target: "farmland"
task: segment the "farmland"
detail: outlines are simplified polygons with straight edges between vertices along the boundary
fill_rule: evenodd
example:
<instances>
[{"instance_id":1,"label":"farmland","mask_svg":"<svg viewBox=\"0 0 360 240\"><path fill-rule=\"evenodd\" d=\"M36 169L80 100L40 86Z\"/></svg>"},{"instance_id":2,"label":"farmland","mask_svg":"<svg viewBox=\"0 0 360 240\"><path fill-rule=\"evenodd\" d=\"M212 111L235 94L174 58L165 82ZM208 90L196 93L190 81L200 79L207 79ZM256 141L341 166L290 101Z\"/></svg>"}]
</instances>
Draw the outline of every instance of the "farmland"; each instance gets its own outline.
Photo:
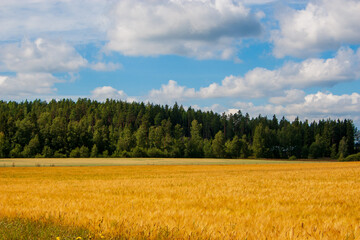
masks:
<instances>
[{"instance_id":1,"label":"farmland","mask_svg":"<svg viewBox=\"0 0 360 240\"><path fill-rule=\"evenodd\" d=\"M206 165L109 166L87 167L0 167L0 219L9 222L13 219L65 227L82 229L93 238L117 239L121 238L170 239L301 239L360 239L360 163L295 163L291 164ZM56 233L61 239L65 239L61 232ZM78 232L74 230L73 240Z\"/></svg>"},{"instance_id":2,"label":"farmland","mask_svg":"<svg viewBox=\"0 0 360 240\"><path fill-rule=\"evenodd\" d=\"M0 159L0 167L29 167L70 166L123 166L146 165L226 165L249 164L263 164L286 163L294 163L294 161L278 160L245 159L227 159L183 158L22 158L12 159L6 158L8 159ZM295 161L298 162L305 162L303 161Z\"/></svg>"}]
</instances>

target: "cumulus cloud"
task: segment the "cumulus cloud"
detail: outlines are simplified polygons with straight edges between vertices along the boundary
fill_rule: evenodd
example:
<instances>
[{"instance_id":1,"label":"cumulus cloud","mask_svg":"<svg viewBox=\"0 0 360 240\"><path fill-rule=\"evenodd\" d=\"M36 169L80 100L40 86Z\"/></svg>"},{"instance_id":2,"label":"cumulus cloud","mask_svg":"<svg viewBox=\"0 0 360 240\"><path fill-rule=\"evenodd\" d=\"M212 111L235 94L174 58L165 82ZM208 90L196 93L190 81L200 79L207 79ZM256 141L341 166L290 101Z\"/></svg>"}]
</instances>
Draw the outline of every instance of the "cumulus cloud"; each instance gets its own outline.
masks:
<instances>
[{"instance_id":1,"label":"cumulus cloud","mask_svg":"<svg viewBox=\"0 0 360 240\"><path fill-rule=\"evenodd\" d=\"M150 101L158 103L165 103L170 104L174 102L175 101L180 101L185 99L194 98L196 97L195 89L193 88L186 88L188 87L178 85L177 82L173 80L169 80L168 84L163 84L160 89L154 89L150 91L149 95Z\"/></svg>"},{"instance_id":2,"label":"cumulus cloud","mask_svg":"<svg viewBox=\"0 0 360 240\"><path fill-rule=\"evenodd\" d=\"M90 63L78 53L74 47L67 43L62 41L50 41L46 39L39 38L33 41L25 39L19 43L13 43L0 45L0 76L1 74L0 82L2 97L9 96L25 96L32 97L39 94L52 94L55 90L54 85L65 80L72 81L76 78L78 72L83 68L91 68L97 71L112 71L121 68L121 64L113 63Z\"/></svg>"},{"instance_id":3,"label":"cumulus cloud","mask_svg":"<svg viewBox=\"0 0 360 240\"><path fill-rule=\"evenodd\" d=\"M222 113L226 111L227 109L223 106L219 104L213 104L213 105L201 108L199 106L198 108L204 111L211 111L219 113Z\"/></svg>"},{"instance_id":4,"label":"cumulus cloud","mask_svg":"<svg viewBox=\"0 0 360 240\"><path fill-rule=\"evenodd\" d=\"M97 62L99 63L94 63L90 65L90 68L96 71L114 71L122 68L122 65L118 63L108 62L110 63Z\"/></svg>"},{"instance_id":5,"label":"cumulus cloud","mask_svg":"<svg viewBox=\"0 0 360 240\"><path fill-rule=\"evenodd\" d=\"M56 76L55 78L54 74L66 75L72 79L75 72L79 71L80 68L84 67L88 64L86 60L78 54L73 47L63 42L53 42L39 38L32 42L26 39L18 44L6 44L0 46L0 72L3 72L0 83L0 93L3 98L7 98L32 97L40 95L53 94L56 90L54 84L65 81Z\"/></svg>"},{"instance_id":6,"label":"cumulus cloud","mask_svg":"<svg viewBox=\"0 0 360 240\"><path fill-rule=\"evenodd\" d=\"M355 52L348 48L343 48L339 50L334 58L324 59L320 59L314 58L305 60L299 63L293 62L289 62L280 68L275 70L270 70L263 68L256 68L246 73L244 77L234 76L226 77L221 84L214 83L207 87L200 89L199 94L204 98L229 96L247 98L256 98L265 97L271 95L278 94L285 89L299 88L303 89L315 86L331 86L343 82L357 80L360 76L360 51Z\"/></svg>"},{"instance_id":7,"label":"cumulus cloud","mask_svg":"<svg viewBox=\"0 0 360 240\"><path fill-rule=\"evenodd\" d=\"M274 56L279 57L289 56L306 57L327 50L333 50L338 48L343 44L360 44L360 2L357 0L319 0L317 1L310 1L307 5L305 9L297 10L290 9L281 13L278 17L280 29L273 32L272 37L274 44Z\"/></svg>"},{"instance_id":8,"label":"cumulus cloud","mask_svg":"<svg viewBox=\"0 0 360 240\"><path fill-rule=\"evenodd\" d=\"M0 41L15 41L24 37L35 38L41 37L45 38L50 37L55 38L59 38L71 41L82 42L87 42L95 40L105 40L107 27L109 22L105 14L113 3L111 0L79 0L75 1L63 0L13 0L9 1L0 1Z\"/></svg>"},{"instance_id":9,"label":"cumulus cloud","mask_svg":"<svg viewBox=\"0 0 360 240\"><path fill-rule=\"evenodd\" d=\"M284 93L286 95L282 96L278 96L269 98L269 102L273 104L283 104L287 103L287 104L300 102L301 101L304 99L305 93L304 91L297 89L293 89L289 90L285 90Z\"/></svg>"},{"instance_id":10,"label":"cumulus cloud","mask_svg":"<svg viewBox=\"0 0 360 240\"><path fill-rule=\"evenodd\" d=\"M127 96L124 91L120 90L118 90L110 86L102 86L104 87L99 87L95 89L91 92L91 98L100 101L104 101L107 99L126 100L127 98Z\"/></svg>"},{"instance_id":11,"label":"cumulus cloud","mask_svg":"<svg viewBox=\"0 0 360 240\"><path fill-rule=\"evenodd\" d=\"M49 73L70 72L74 72L87 65L87 60L80 56L74 48L65 42L56 42L38 38L33 42L26 39L19 44L9 44L0 46L0 71L21 72L45 72Z\"/></svg>"},{"instance_id":12,"label":"cumulus cloud","mask_svg":"<svg viewBox=\"0 0 360 240\"><path fill-rule=\"evenodd\" d=\"M272 3L272 2L276 2L278 0L241 0L242 3L246 5L258 5Z\"/></svg>"},{"instance_id":13,"label":"cumulus cloud","mask_svg":"<svg viewBox=\"0 0 360 240\"><path fill-rule=\"evenodd\" d=\"M215 58L226 59L234 58L235 53L235 49L241 38L245 37L258 36L262 30L258 15L252 13L238 1L224 0L211 0L207 1L199 0L169 0L165 1L161 0L146 1L134 0L121 0L117 5L112 12L110 16L113 21L108 33L109 42L107 45L107 49L118 51L125 55L136 56L147 56L167 54L172 54L184 56L195 57L201 59Z\"/></svg>"},{"instance_id":14,"label":"cumulus cloud","mask_svg":"<svg viewBox=\"0 0 360 240\"><path fill-rule=\"evenodd\" d=\"M61 80L48 73L20 73L13 76L0 76L0 94L3 98L16 99L20 97L25 97L35 95L41 95L52 94L57 90L54 88L54 84L61 81Z\"/></svg>"},{"instance_id":15,"label":"cumulus cloud","mask_svg":"<svg viewBox=\"0 0 360 240\"><path fill-rule=\"evenodd\" d=\"M297 116L301 117L303 119L308 119L312 120L332 118L333 119L339 118L344 119L344 118L353 119L359 126L360 122L360 110L359 106L360 102L360 94L356 93L340 95L336 95L329 93L318 92L315 94L310 94L303 97L302 101L296 103L284 104L280 105L272 104L259 105L257 106L250 102L239 102L235 103L236 109L232 109L232 112L239 110L246 112L253 116L257 116L258 114L269 115L275 114L279 116L285 116L289 118L293 118Z\"/></svg>"},{"instance_id":16,"label":"cumulus cloud","mask_svg":"<svg viewBox=\"0 0 360 240\"><path fill-rule=\"evenodd\" d=\"M246 98L259 98L271 95L277 95L284 90L296 88L304 89L309 87L318 86L331 86L341 82L351 81L359 79L360 75L360 51L355 52L348 48L343 48L339 50L334 58L324 59L319 59L315 58L305 60L299 63L293 62L289 62L280 68L275 70L270 70L263 68L256 68L246 73L244 77L234 76L226 77L221 84L214 83L206 87L200 89L199 94L202 98L219 97L223 97L228 96Z\"/></svg>"},{"instance_id":17,"label":"cumulus cloud","mask_svg":"<svg viewBox=\"0 0 360 240\"><path fill-rule=\"evenodd\" d=\"M187 98L200 98L204 99L211 98L231 97L238 98L260 98L272 96L287 95L284 97L274 97L269 100L275 103L281 103L286 100L294 102L304 95L302 91L292 89L304 89L316 86L331 86L338 83L356 80L360 78L360 50L355 52L349 48L341 48L334 58L324 59L313 58L305 60L299 63L293 62L288 62L278 69L270 70L263 68L256 68L248 72L243 76L229 76L222 80L221 84L213 83L206 87L202 87L198 90L178 85L176 81L171 80L159 89L150 91L150 98L160 102L172 102L175 100L181 100Z\"/></svg>"}]
</instances>

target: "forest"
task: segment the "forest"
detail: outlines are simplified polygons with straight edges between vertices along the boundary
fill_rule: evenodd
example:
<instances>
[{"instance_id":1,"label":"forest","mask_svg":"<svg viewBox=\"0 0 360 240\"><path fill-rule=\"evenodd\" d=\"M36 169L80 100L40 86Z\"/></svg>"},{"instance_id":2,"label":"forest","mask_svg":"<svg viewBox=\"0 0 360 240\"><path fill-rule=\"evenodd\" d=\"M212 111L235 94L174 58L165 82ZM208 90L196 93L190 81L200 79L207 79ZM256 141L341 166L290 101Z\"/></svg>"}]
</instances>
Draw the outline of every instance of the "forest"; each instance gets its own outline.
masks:
<instances>
[{"instance_id":1,"label":"forest","mask_svg":"<svg viewBox=\"0 0 360 240\"><path fill-rule=\"evenodd\" d=\"M279 120L275 115L271 118L260 115L256 117L250 118L249 114L244 114L240 111L234 114L220 114L209 111L196 110L190 107L186 109L176 103L172 106L110 100L100 102L88 99L79 99L75 101L68 99L47 102L39 100L18 102L10 101L0 101L0 158L22 158L42 157L46 158L79 157L158 157L191 158L276 158L290 159L321 158L341 159L358 151L355 139L359 134L351 119L339 120L300 121L297 117L292 123L283 117Z\"/></svg>"}]
</instances>

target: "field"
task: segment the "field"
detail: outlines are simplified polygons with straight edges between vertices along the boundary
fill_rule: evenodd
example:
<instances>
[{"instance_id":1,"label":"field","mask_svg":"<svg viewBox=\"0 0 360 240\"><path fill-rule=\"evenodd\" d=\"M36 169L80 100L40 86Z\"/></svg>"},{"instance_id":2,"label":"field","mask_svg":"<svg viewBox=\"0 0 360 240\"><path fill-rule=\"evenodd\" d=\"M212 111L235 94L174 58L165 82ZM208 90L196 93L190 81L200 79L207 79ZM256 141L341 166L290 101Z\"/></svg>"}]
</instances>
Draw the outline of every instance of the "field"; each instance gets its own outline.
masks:
<instances>
[{"instance_id":1,"label":"field","mask_svg":"<svg viewBox=\"0 0 360 240\"><path fill-rule=\"evenodd\" d=\"M38 166L36 167L53 166L123 166L146 165L225 165L248 164L263 164L286 163L294 163L294 161L275 160L243 159L216 159L196 158L198 159L190 158L20 158L16 159L13 158L9 159L0 159L0 167L10 167L14 166L19 167L31 167ZM299 162L305 162L303 161L296 161Z\"/></svg>"},{"instance_id":2,"label":"field","mask_svg":"<svg viewBox=\"0 0 360 240\"><path fill-rule=\"evenodd\" d=\"M128 239L360 239L360 163L296 163L290 164L207 165L138 166L66 167L0 167L0 235L0 239L18 239L10 229L22 229L26 225L26 234L34 235L33 239L75 239L78 235L83 238ZM48 231L50 235L43 236L35 235L36 226Z\"/></svg>"}]
</instances>

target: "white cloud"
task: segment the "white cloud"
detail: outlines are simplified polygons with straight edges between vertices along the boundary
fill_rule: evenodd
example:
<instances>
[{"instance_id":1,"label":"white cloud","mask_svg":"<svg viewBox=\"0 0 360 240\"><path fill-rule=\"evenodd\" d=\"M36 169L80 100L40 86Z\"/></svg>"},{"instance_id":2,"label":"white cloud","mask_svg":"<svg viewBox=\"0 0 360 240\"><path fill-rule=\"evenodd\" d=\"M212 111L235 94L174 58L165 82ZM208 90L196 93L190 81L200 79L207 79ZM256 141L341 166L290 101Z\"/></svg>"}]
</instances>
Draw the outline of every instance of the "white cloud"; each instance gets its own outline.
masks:
<instances>
[{"instance_id":1,"label":"white cloud","mask_svg":"<svg viewBox=\"0 0 360 240\"><path fill-rule=\"evenodd\" d=\"M26 39L19 44L9 44L0 46L0 70L14 72L45 72L49 73L70 72L77 72L81 67L85 67L87 64L87 60L80 56L74 48L67 43L55 41L55 42L43 39L39 38L32 42Z\"/></svg>"},{"instance_id":2,"label":"white cloud","mask_svg":"<svg viewBox=\"0 0 360 240\"><path fill-rule=\"evenodd\" d=\"M57 90L54 88L54 84L61 81L52 75L48 73L20 73L15 76L0 76L0 94L3 99L16 99L20 97L33 97L39 95L53 94Z\"/></svg>"},{"instance_id":3,"label":"white cloud","mask_svg":"<svg viewBox=\"0 0 360 240\"><path fill-rule=\"evenodd\" d=\"M106 36L106 32L109 21L105 14L113 3L113 0L78 0L74 1L66 0L13 0L9 1L0 1L0 41L16 41L24 37L33 38L41 37L46 38L50 37L79 42L87 42L95 40L105 40Z\"/></svg>"},{"instance_id":4,"label":"white cloud","mask_svg":"<svg viewBox=\"0 0 360 240\"><path fill-rule=\"evenodd\" d=\"M120 90L118 90L110 86L102 86L104 87L99 87L95 89L91 92L91 98L100 101L105 101L106 99L125 100L127 99L127 96L124 91Z\"/></svg>"},{"instance_id":5,"label":"white cloud","mask_svg":"<svg viewBox=\"0 0 360 240\"><path fill-rule=\"evenodd\" d=\"M201 59L215 58L228 59L235 57L236 45L244 37L258 36L261 32L261 25L257 16L253 14L239 2L228 0L170 0L166 1L162 0L143 1L137 0L123 0L118 2L117 6L113 10L111 16L113 22L108 33L109 42L107 46L108 49L118 51L125 55L138 56L149 56L167 54L171 54L194 57Z\"/></svg>"},{"instance_id":6,"label":"white cloud","mask_svg":"<svg viewBox=\"0 0 360 240\"><path fill-rule=\"evenodd\" d=\"M99 62L97 63L90 64L90 68L96 71L114 71L122 68L122 64L110 62L108 63Z\"/></svg>"},{"instance_id":7,"label":"white cloud","mask_svg":"<svg viewBox=\"0 0 360 240\"><path fill-rule=\"evenodd\" d=\"M226 111L227 109L223 106L219 104L214 104L208 107L205 107L201 108L201 110L206 111L211 111L219 113L222 113ZM200 107L199 108L200 110Z\"/></svg>"},{"instance_id":8,"label":"white cloud","mask_svg":"<svg viewBox=\"0 0 360 240\"><path fill-rule=\"evenodd\" d=\"M13 98L38 96L40 94L53 94L55 90L54 85L59 82L72 81L76 80L79 71L83 68L91 68L97 71L112 71L121 68L121 64L113 63L101 63L103 62L89 64L87 60L80 55L72 45L62 41L50 41L46 39L39 38L33 41L26 39L19 43L5 44L0 46L0 76L0 84L2 97L12 96ZM63 77L55 77L55 74L58 74Z\"/></svg>"},{"instance_id":9,"label":"white cloud","mask_svg":"<svg viewBox=\"0 0 360 240\"><path fill-rule=\"evenodd\" d=\"M152 90L149 95L152 101L167 103L172 102L175 100L180 100L192 98L221 98L229 97L245 99L252 98L259 98L283 95L284 93L289 96L284 98L280 97L270 98L273 103L280 103L286 100L294 102L304 95L301 91L291 89L304 89L316 86L331 86L343 82L356 80L360 78L360 49L356 53L352 50L348 48L341 48L334 58L324 59L308 59L299 63L289 62L280 68L275 70L270 70L263 68L256 68L246 73L244 77L238 76L229 76L224 79L221 84L213 83L206 87L203 87L198 90L178 85L176 81L170 80L167 84L162 86L159 90ZM288 97L292 94L292 100Z\"/></svg>"},{"instance_id":10,"label":"white cloud","mask_svg":"<svg viewBox=\"0 0 360 240\"><path fill-rule=\"evenodd\" d=\"M39 38L33 41L25 39L18 43L0 45L0 71L11 72L41 72L54 73L73 72L77 72L82 68L88 67L96 71L114 71L122 68L122 64L113 62L103 63L105 62L90 63L78 53L74 47L67 43L62 41L51 41L47 39Z\"/></svg>"},{"instance_id":11,"label":"white cloud","mask_svg":"<svg viewBox=\"0 0 360 240\"><path fill-rule=\"evenodd\" d=\"M280 29L273 32L272 37L274 44L274 53L276 57L283 57L288 55L292 56L303 57L309 56L327 50L333 50L338 48L343 44L360 44L360 2L357 0L319 0L317 1L310 1L307 5L305 9L297 10L282 11L278 18Z\"/></svg>"},{"instance_id":12,"label":"white cloud","mask_svg":"<svg viewBox=\"0 0 360 240\"><path fill-rule=\"evenodd\" d=\"M18 44L6 44L0 46L0 71L3 72L0 82L0 91L2 98L14 99L25 98L32 98L43 95L53 94L57 89L53 86L57 83L66 81L52 75L56 73L67 76L71 79L76 75L75 73L81 68L87 66L87 61L78 54L74 48L66 43L58 41L54 42L38 38L33 42L26 39Z\"/></svg>"},{"instance_id":13,"label":"white cloud","mask_svg":"<svg viewBox=\"0 0 360 240\"><path fill-rule=\"evenodd\" d=\"M163 84L159 90L154 89L150 91L149 96L149 101L150 101L158 103L164 103L171 104L176 101L180 101L185 99L194 98L196 97L195 90L196 89L191 88L187 88L183 86L178 85L176 81L170 80L169 81L167 85Z\"/></svg>"},{"instance_id":14,"label":"white cloud","mask_svg":"<svg viewBox=\"0 0 360 240\"><path fill-rule=\"evenodd\" d=\"M222 81L221 85L214 83L207 87L200 89L199 94L202 98L227 97L254 98L259 98L278 94L287 89L299 88L303 89L315 86L331 86L341 82L352 81L360 78L360 49L355 54L353 50L347 48L343 48L339 50L334 58L324 59L308 59L299 63L289 62L280 68L275 70L270 70L263 68L256 68L246 73L244 77L232 76L227 77Z\"/></svg>"},{"instance_id":15,"label":"white cloud","mask_svg":"<svg viewBox=\"0 0 360 240\"><path fill-rule=\"evenodd\" d=\"M304 91L296 89L293 89L289 90L284 90L285 96L278 96L269 98L269 102L273 104L285 104L296 103L301 101L304 99L305 93Z\"/></svg>"},{"instance_id":16,"label":"white cloud","mask_svg":"<svg viewBox=\"0 0 360 240\"><path fill-rule=\"evenodd\" d=\"M241 2L247 5L253 5L262 4L266 4L278 1L276 0L241 0Z\"/></svg>"},{"instance_id":17,"label":"white cloud","mask_svg":"<svg viewBox=\"0 0 360 240\"><path fill-rule=\"evenodd\" d=\"M281 116L285 116L291 119L298 116L302 119L306 119L313 120L330 118L335 119L339 118L344 119L344 118L353 119L360 126L360 110L359 106L360 102L360 94L356 93L340 95L336 95L329 93L317 92L319 93L304 96L301 102L282 105L271 104L261 105L257 106L250 102L238 102L233 105L237 107L236 112L239 108L243 112L248 112L251 116L256 116L259 114L272 116L274 114ZM234 112L235 108L231 110Z\"/></svg>"}]
</instances>

